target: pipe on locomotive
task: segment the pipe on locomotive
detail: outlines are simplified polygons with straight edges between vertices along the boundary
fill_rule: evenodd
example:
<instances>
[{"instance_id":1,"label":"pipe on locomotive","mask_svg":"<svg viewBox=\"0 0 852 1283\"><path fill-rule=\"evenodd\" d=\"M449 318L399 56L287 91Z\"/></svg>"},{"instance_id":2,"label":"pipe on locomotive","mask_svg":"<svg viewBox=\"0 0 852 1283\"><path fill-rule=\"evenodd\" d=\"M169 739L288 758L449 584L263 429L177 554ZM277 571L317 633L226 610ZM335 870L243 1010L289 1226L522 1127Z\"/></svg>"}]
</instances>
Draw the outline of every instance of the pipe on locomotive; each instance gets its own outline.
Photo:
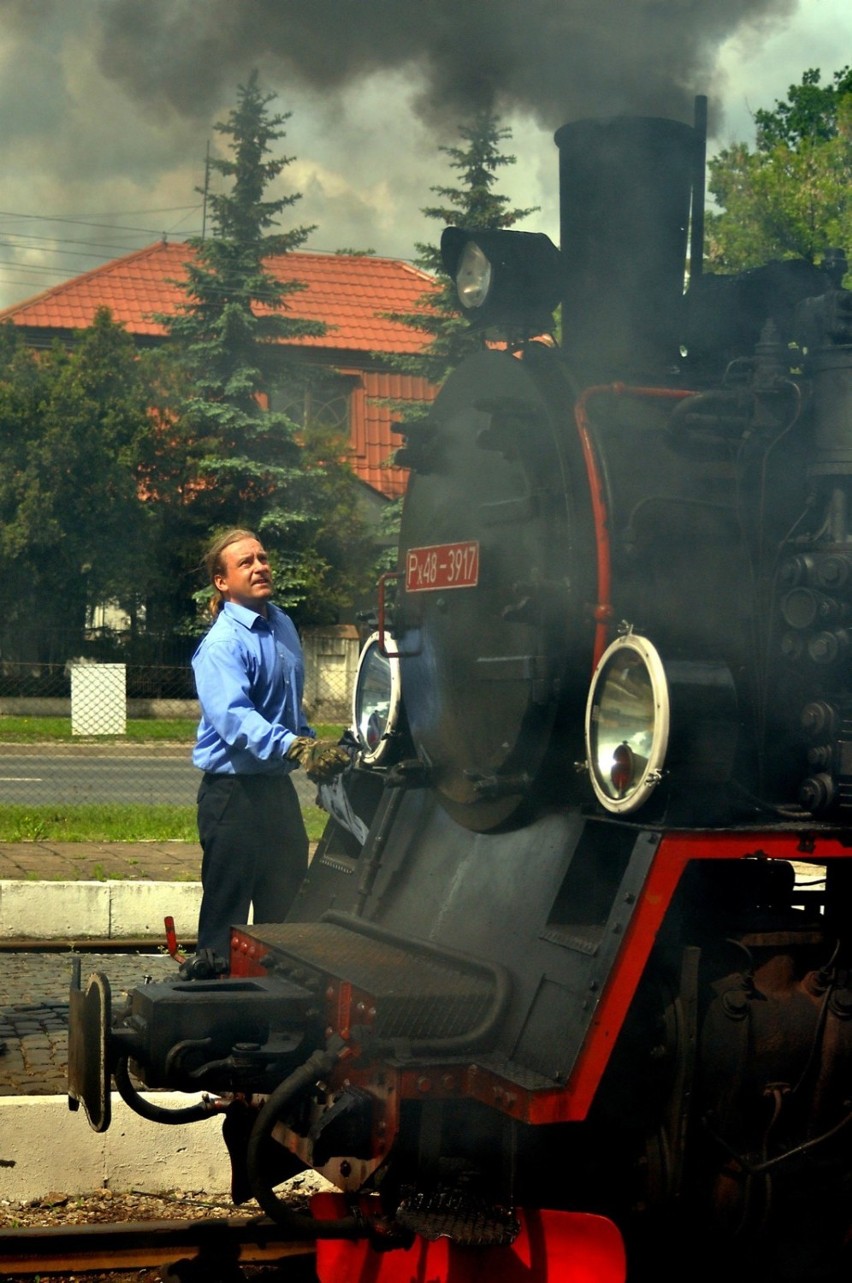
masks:
<instances>
[{"instance_id":1,"label":"pipe on locomotive","mask_svg":"<svg viewBox=\"0 0 852 1283\"><path fill-rule=\"evenodd\" d=\"M264 1159L265 1148L284 1109L298 1094L328 1076L341 1058L348 1054L348 1047L341 1038L333 1038L326 1048L317 1050L274 1089L264 1104L252 1129L247 1149L247 1167L253 1195L261 1208L273 1220L291 1230L295 1238L327 1238L358 1239L367 1237L370 1231L365 1220L356 1214L342 1218L321 1220L292 1210L276 1195L265 1168Z\"/></svg>"},{"instance_id":2,"label":"pipe on locomotive","mask_svg":"<svg viewBox=\"0 0 852 1283\"><path fill-rule=\"evenodd\" d=\"M387 1050L410 1057L421 1055L463 1055L486 1046L498 1029L511 994L511 981L506 969L496 964L463 952L433 945L429 940L401 936L375 923L333 910L328 910L322 916L322 921L336 924L364 934L372 938L439 961L455 960L470 970L478 972L491 982L493 990L493 1000L478 1024L461 1035L450 1035L426 1040L396 1037L384 1043L378 1038L373 1045L373 1051Z\"/></svg>"}]
</instances>

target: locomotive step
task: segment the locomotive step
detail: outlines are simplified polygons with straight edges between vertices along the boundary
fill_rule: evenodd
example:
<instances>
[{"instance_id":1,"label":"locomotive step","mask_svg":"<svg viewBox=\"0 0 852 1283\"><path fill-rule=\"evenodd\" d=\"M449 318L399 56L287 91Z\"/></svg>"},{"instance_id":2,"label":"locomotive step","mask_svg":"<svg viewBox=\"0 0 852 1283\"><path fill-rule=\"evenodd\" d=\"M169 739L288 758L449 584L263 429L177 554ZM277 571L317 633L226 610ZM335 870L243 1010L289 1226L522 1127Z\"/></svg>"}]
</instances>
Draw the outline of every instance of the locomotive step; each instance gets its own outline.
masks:
<instances>
[{"instance_id":1,"label":"locomotive step","mask_svg":"<svg viewBox=\"0 0 852 1283\"><path fill-rule=\"evenodd\" d=\"M335 913L318 922L267 924L241 929L241 935L263 953L262 966L312 989L344 981L351 987L353 1005L360 1005L373 1037L405 1043L434 1043L449 1053L462 1041L469 1048L486 1040L497 1014L503 1009L508 995L508 982L502 970L413 938L402 940L368 922Z\"/></svg>"}]
</instances>

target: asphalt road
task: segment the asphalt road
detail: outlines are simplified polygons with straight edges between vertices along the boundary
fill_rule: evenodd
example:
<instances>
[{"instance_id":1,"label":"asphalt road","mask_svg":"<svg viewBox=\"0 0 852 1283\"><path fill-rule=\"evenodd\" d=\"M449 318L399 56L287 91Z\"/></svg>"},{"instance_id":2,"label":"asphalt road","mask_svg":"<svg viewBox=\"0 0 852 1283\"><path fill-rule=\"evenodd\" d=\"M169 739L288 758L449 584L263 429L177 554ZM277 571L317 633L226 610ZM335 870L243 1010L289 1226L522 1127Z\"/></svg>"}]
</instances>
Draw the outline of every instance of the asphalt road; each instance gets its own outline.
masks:
<instances>
[{"instance_id":1,"label":"asphalt road","mask_svg":"<svg viewBox=\"0 0 852 1283\"><path fill-rule=\"evenodd\" d=\"M72 744L55 746L34 745L21 752L19 746L0 746L0 804L35 805L103 804L194 805L200 772L192 765L188 746L158 746L148 749L142 746L96 747ZM298 769L293 776L302 805L314 805L317 790Z\"/></svg>"}]
</instances>

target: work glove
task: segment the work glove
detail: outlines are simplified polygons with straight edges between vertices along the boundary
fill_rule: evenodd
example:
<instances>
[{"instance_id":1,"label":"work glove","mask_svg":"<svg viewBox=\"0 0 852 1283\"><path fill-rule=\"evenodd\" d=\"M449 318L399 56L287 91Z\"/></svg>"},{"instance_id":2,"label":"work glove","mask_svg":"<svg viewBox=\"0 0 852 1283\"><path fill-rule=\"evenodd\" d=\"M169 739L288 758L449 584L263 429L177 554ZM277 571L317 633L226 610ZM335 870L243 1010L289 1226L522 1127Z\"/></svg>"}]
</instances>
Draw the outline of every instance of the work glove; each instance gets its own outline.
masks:
<instances>
[{"instance_id":1,"label":"work glove","mask_svg":"<svg viewBox=\"0 0 852 1283\"><path fill-rule=\"evenodd\" d=\"M350 765L350 754L336 742L329 740L318 740L305 737L297 737L286 751L286 757L302 766L311 782L321 784L332 779Z\"/></svg>"}]
</instances>

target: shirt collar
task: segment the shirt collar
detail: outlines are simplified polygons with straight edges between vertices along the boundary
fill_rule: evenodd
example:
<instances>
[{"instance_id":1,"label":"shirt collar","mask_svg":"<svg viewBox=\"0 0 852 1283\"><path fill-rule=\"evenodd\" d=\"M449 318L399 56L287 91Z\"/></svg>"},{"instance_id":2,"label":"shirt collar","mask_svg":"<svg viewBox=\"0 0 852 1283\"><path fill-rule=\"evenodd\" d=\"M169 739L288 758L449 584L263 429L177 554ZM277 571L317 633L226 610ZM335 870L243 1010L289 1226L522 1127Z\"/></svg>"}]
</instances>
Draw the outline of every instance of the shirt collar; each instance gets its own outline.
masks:
<instances>
[{"instance_id":1,"label":"shirt collar","mask_svg":"<svg viewBox=\"0 0 852 1283\"><path fill-rule=\"evenodd\" d=\"M234 602L227 601L223 603L223 611L230 617L250 630L255 629L259 622L266 627L270 626L270 620L244 606ZM268 607L270 614L274 608L270 602Z\"/></svg>"}]
</instances>

